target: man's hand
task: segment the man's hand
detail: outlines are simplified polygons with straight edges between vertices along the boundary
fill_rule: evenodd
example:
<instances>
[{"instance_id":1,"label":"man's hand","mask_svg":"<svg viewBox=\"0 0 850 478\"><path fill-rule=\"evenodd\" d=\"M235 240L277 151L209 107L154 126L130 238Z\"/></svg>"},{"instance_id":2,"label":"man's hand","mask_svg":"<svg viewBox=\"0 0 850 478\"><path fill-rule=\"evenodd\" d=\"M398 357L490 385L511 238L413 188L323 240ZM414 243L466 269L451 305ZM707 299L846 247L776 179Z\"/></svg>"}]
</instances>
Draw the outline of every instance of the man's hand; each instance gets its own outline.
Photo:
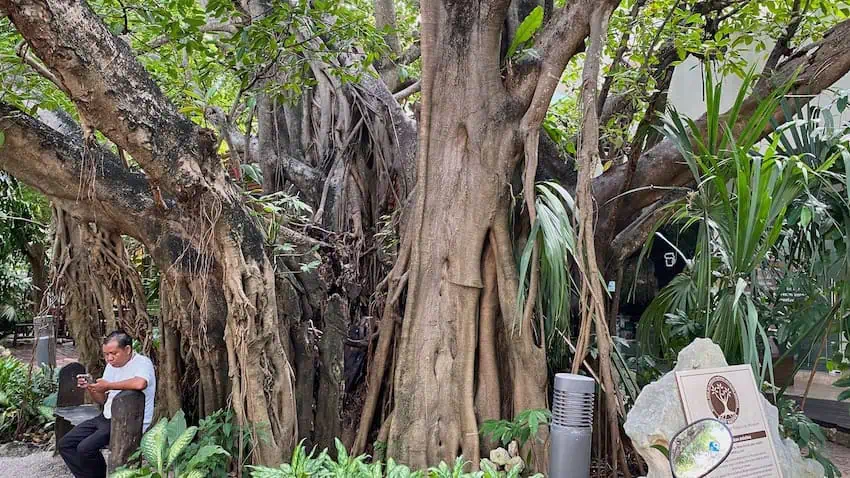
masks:
<instances>
[{"instance_id":1,"label":"man's hand","mask_svg":"<svg viewBox=\"0 0 850 478\"><path fill-rule=\"evenodd\" d=\"M99 378L95 383L88 384L86 388L91 392L99 394L103 394L111 390L111 383L103 378Z\"/></svg>"}]
</instances>

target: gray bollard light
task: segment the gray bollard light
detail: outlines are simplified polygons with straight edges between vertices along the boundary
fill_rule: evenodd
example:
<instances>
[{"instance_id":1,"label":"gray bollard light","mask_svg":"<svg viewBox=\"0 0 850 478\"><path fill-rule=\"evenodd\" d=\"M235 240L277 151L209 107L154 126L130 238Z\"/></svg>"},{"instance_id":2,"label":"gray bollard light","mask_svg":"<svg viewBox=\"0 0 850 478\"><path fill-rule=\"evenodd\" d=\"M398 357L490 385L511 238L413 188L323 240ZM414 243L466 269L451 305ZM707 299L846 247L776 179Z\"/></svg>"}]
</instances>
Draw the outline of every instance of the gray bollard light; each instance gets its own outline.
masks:
<instances>
[{"instance_id":1,"label":"gray bollard light","mask_svg":"<svg viewBox=\"0 0 850 478\"><path fill-rule=\"evenodd\" d=\"M595 382L592 378L566 373L560 373L555 375L550 434L551 442L549 476L555 478L588 478L590 471L590 460Z\"/></svg>"}]
</instances>

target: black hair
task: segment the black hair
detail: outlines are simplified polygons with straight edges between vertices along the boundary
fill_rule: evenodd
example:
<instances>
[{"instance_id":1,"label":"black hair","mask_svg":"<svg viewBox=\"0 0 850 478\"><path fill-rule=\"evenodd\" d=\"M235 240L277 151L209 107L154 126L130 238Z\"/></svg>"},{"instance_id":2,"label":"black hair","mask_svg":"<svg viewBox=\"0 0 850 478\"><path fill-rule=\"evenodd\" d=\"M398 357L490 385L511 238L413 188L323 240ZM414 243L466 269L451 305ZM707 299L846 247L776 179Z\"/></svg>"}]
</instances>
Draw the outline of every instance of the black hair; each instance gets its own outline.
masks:
<instances>
[{"instance_id":1,"label":"black hair","mask_svg":"<svg viewBox=\"0 0 850 478\"><path fill-rule=\"evenodd\" d=\"M112 332L104 339L104 346L110 342L115 341L120 346L118 347L124 348L128 346L132 346L133 340L131 336L124 331L119 329Z\"/></svg>"}]
</instances>

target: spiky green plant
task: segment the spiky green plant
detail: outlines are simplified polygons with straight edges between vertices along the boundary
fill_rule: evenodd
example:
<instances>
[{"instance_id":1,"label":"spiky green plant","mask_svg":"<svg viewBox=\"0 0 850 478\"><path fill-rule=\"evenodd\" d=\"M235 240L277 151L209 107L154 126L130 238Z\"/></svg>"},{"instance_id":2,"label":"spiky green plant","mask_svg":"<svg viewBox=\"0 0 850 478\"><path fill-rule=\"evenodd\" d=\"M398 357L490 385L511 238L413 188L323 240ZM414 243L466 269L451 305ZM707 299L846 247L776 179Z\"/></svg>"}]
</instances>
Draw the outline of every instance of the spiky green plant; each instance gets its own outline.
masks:
<instances>
[{"instance_id":1,"label":"spiky green plant","mask_svg":"<svg viewBox=\"0 0 850 478\"><path fill-rule=\"evenodd\" d=\"M571 352L562 338L570 336L570 299L575 287L570 271L575 255L575 232L573 226L573 219L575 212L575 203L568 191L556 182L547 181L536 185L536 203L537 218L532 226L527 242L519 258L519 276L518 307L524 307L528 292L528 280L532 267L531 261L534 242L538 241L540 245L538 294L535 300L537 313L542 315L549 360L555 367L562 368L566 366Z\"/></svg>"},{"instance_id":2,"label":"spiky green plant","mask_svg":"<svg viewBox=\"0 0 850 478\"><path fill-rule=\"evenodd\" d=\"M730 362L751 364L758 377L772 379L772 364L768 337L753 295L756 273L779 240L788 208L806 189L809 181L825 170L824 166L814 169L798 158L782 155L778 150L780 135L774 135L763 152L758 152L758 143L780 101L781 90L761 101L749 119L739 124L738 117L754 78L748 74L731 110L725 116L720 113L721 85L715 84L709 71L706 77L707 119L703 128L672 111L662 131L680 150L694 177L696 189L685 198L670 205L673 210L669 220L684 227L697 227L699 232L695 256L688 264L685 272L662 290L644 314L639 325L639 339L644 349L659 355L674 353L680 345L672 340L671 319L678 315L700 323L702 335L711 338L720 345Z\"/></svg>"}]
</instances>

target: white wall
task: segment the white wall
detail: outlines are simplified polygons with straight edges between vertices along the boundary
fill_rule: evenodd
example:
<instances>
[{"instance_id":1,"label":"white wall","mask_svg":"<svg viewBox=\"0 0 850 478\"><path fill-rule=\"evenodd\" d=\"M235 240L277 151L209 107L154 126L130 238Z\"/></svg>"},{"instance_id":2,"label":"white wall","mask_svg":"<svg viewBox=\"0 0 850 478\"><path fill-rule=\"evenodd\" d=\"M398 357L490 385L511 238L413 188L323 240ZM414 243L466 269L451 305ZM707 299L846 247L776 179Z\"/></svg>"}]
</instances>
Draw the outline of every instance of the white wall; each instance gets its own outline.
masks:
<instances>
[{"instance_id":1,"label":"white wall","mask_svg":"<svg viewBox=\"0 0 850 478\"><path fill-rule=\"evenodd\" d=\"M669 101L680 113L695 119L705 113L706 109L703 97L704 86L703 81L703 71L700 67L700 60L690 57L676 68L669 90ZM722 78L721 110L726 111L733 103L743 82L739 77L733 74ZM754 48L742 54L750 65L756 64L756 72L761 71L773 45L769 43L765 51L756 53ZM824 91L811 103L820 106L826 106L833 102L834 94L829 91ZM850 73L836 83L832 88L837 90L850 89ZM848 117L849 113L846 109L843 116Z\"/></svg>"},{"instance_id":2,"label":"white wall","mask_svg":"<svg viewBox=\"0 0 850 478\"><path fill-rule=\"evenodd\" d=\"M706 110L703 96L704 86L703 82L704 72L700 67L700 61L693 57L689 57L676 68L669 90L668 102L682 114L695 119L701 116ZM721 110L725 111L732 105L743 82L740 78L733 74L722 78ZM756 65L756 72L761 71L773 45L769 42L765 51L755 53L755 41L751 49L741 55L751 63ZM573 85L560 84L553 97L553 102L568 94L574 94L578 92L578 83ZM829 91L824 91L811 103L821 106L826 106L833 102L834 94ZM832 90L850 90L850 73L833 85ZM850 106L841 116L844 121L850 120Z\"/></svg>"}]
</instances>

